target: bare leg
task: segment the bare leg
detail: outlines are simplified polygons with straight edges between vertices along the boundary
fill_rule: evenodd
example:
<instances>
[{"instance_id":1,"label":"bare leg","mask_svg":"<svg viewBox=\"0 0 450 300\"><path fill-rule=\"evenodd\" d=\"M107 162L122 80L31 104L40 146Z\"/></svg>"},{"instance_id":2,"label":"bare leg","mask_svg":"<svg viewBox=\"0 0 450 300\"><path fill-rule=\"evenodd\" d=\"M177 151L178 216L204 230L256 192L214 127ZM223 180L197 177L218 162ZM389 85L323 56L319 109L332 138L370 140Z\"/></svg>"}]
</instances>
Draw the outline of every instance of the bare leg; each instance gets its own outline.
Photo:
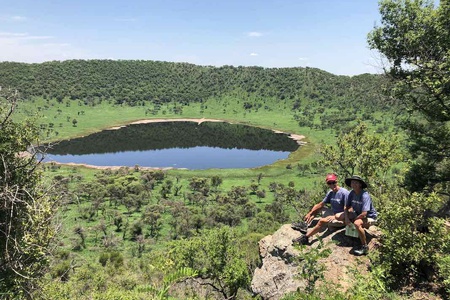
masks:
<instances>
[{"instance_id":1,"label":"bare leg","mask_svg":"<svg viewBox=\"0 0 450 300\"><path fill-rule=\"evenodd\" d=\"M367 244L365 232L364 228L364 224L363 220L359 219L357 220L355 220L354 223L356 230L358 231L359 237L361 241L362 245L366 245Z\"/></svg>"},{"instance_id":2,"label":"bare leg","mask_svg":"<svg viewBox=\"0 0 450 300\"><path fill-rule=\"evenodd\" d=\"M327 216L329 217L321 218L319 221L316 226L311 229L306 235L308 237L310 237L314 235L320 231L322 227L323 227L334 219L334 216Z\"/></svg>"}]
</instances>

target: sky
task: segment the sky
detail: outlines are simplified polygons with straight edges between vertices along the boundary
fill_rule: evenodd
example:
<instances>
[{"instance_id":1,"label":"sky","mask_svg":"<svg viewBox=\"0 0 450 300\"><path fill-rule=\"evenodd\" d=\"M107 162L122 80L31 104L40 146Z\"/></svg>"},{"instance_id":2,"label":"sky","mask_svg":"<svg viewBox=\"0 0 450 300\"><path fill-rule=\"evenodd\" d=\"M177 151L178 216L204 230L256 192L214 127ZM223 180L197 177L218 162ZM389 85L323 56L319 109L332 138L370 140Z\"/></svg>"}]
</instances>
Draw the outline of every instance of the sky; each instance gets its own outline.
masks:
<instances>
[{"instance_id":1,"label":"sky","mask_svg":"<svg viewBox=\"0 0 450 300\"><path fill-rule=\"evenodd\" d=\"M242 66L258 66L270 68L293 67L309 67L318 68L337 75L356 75L364 73L381 73L378 53L368 48L367 35L380 21L377 0L127 0L0 0L0 61L11 61L33 63L57 60L81 59L149 60L176 62L185 62L201 65L221 66L225 65Z\"/></svg>"}]
</instances>

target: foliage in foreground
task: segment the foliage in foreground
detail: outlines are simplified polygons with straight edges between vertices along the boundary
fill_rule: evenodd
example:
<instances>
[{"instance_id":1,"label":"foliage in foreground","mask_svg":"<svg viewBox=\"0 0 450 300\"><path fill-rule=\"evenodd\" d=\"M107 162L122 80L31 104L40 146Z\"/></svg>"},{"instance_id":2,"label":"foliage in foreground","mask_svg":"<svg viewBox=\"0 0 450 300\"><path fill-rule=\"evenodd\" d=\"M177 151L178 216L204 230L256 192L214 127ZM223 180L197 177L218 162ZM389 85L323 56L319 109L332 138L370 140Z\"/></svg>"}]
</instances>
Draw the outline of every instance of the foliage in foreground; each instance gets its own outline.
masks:
<instances>
[{"instance_id":1,"label":"foliage in foreground","mask_svg":"<svg viewBox=\"0 0 450 300\"><path fill-rule=\"evenodd\" d=\"M412 0L380 0L381 25L374 28L368 37L369 46L381 52L386 59L387 64L386 73L390 75L394 85L392 93L404 106L410 115L404 126L410 137L409 147L413 160L403 183L412 194L392 189L389 199L384 199L387 208L383 217L385 234L379 262L388 275L388 282L397 287L424 281L439 283L449 293L449 270L445 263L449 261L450 250L449 231L450 204L449 200L450 148L449 126L450 122L450 29L450 1Z\"/></svg>"},{"instance_id":2,"label":"foliage in foreground","mask_svg":"<svg viewBox=\"0 0 450 300\"><path fill-rule=\"evenodd\" d=\"M410 194L401 189L399 190L391 190L390 194L384 196L390 199L383 199L384 207L381 222L383 233L382 245L379 255L373 263L379 265L384 271L386 283L395 288L400 286L415 285L421 282L432 282L439 284L448 289L450 274L442 262L448 260L450 256L450 238L449 229L445 225L445 219L437 218L436 214L446 200L435 194L428 195L416 193Z\"/></svg>"},{"instance_id":3,"label":"foliage in foreground","mask_svg":"<svg viewBox=\"0 0 450 300\"><path fill-rule=\"evenodd\" d=\"M38 167L39 164L34 156L27 156L19 154L27 149L37 138L39 132L32 122L16 123L11 120L18 98L17 92L4 89L0 90L0 291L5 299L19 297L28 298L36 287L36 279L45 273L48 260L49 246L55 234L55 229L52 225L52 220L57 204L56 198L49 191L49 187L43 185Z\"/></svg>"},{"instance_id":4,"label":"foliage in foreground","mask_svg":"<svg viewBox=\"0 0 450 300\"><path fill-rule=\"evenodd\" d=\"M324 145L321 149L322 158L321 164L326 167L330 167L343 178L358 174L370 185L375 186L375 184L386 183L387 176L394 165L400 161L402 157L401 148L399 147L400 139L398 135L384 136L378 134L370 133L367 124L359 120L348 132L340 134L335 145Z\"/></svg>"},{"instance_id":5,"label":"foliage in foreground","mask_svg":"<svg viewBox=\"0 0 450 300\"><path fill-rule=\"evenodd\" d=\"M449 130L450 114L450 38L450 2L446 0L439 1L423 0L380 0L381 25L376 27L369 35L368 40L370 48L380 51L386 59L387 64L386 71L395 85L391 92L396 99L404 104L405 110L421 117L407 119L405 130L410 133L411 141L410 149L416 159L413 163L414 166L407 175L406 183L411 190L418 191L425 189L443 190L448 193L450 151L448 151L450 142Z\"/></svg>"},{"instance_id":6,"label":"foliage in foreground","mask_svg":"<svg viewBox=\"0 0 450 300\"><path fill-rule=\"evenodd\" d=\"M251 275L244 259L244 252L239 247L235 231L225 226L221 228L204 232L202 236L183 241L174 242L171 254L176 265L182 267L188 267L196 270L207 285L220 294L226 299L236 299L239 289L247 287L251 279Z\"/></svg>"}]
</instances>

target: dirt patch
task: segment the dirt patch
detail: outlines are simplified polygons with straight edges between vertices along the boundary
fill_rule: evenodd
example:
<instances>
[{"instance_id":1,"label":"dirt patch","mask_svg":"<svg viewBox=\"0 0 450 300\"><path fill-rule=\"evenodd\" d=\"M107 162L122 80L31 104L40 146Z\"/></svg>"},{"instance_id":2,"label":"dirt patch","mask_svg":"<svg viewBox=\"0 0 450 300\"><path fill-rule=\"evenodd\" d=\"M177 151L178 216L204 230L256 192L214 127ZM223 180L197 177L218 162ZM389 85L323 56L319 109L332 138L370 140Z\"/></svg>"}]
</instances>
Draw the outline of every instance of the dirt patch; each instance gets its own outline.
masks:
<instances>
[{"instance_id":1,"label":"dirt patch","mask_svg":"<svg viewBox=\"0 0 450 300\"><path fill-rule=\"evenodd\" d=\"M86 164L72 163L61 163L53 161L49 162L47 162L47 164L51 164L69 166L82 167L94 169L104 170L108 169L113 170L117 170L122 168L131 169L135 169L135 167L121 166L99 166ZM146 167L138 166L136 167L140 170L169 170L174 169L183 170L187 170L187 168L183 168L163 167Z\"/></svg>"},{"instance_id":2,"label":"dirt patch","mask_svg":"<svg viewBox=\"0 0 450 300\"><path fill-rule=\"evenodd\" d=\"M197 119L189 119L186 118L182 119L146 119L132 122L126 125L111 127L112 128L107 128L107 130L116 130L125 127L129 125L140 124L156 123L167 122L197 122L195 123L200 124L203 122L226 122L232 124L231 122L223 121L225 120L211 119L207 119L203 118Z\"/></svg>"}]
</instances>

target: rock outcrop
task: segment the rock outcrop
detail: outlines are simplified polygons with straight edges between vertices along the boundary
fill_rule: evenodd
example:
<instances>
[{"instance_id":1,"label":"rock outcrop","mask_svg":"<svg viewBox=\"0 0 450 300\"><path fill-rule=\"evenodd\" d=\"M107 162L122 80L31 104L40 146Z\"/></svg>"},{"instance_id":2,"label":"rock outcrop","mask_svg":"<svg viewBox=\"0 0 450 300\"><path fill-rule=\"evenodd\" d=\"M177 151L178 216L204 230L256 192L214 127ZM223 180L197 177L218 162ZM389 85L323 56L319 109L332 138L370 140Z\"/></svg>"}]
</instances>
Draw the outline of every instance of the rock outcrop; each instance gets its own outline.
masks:
<instances>
[{"instance_id":1,"label":"rock outcrop","mask_svg":"<svg viewBox=\"0 0 450 300\"><path fill-rule=\"evenodd\" d=\"M301 233L292 229L290 224L286 224L273 234L265 237L259 241L260 254L262 261L261 267L256 269L254 273L251 287L253 292L259 295L264 299L276 300L281 298L288 293L293 292L299 289L302 290L306 287L307 282L299 277L299 268L294 258L300 254L300 248L293 245L292 240L301 236ZM359 239L345 236L345 228L330 228L318 234L310 239L311 245L306 247L317 247L319 243L317 238L320 236L324 243L324 247L331 249L331 254L327 257L318 261L325 265L324 281L333 283L344 291L351 285L351 279L348 271L357 266L359 272L366 270L369 264L368 257L361 257L358 261L352 253L352 249L360 244ZM378 245L377 238L379 237L379 233L373 225L367 232L367 236L370 250Z\"/></svg>"}]
</instances>

